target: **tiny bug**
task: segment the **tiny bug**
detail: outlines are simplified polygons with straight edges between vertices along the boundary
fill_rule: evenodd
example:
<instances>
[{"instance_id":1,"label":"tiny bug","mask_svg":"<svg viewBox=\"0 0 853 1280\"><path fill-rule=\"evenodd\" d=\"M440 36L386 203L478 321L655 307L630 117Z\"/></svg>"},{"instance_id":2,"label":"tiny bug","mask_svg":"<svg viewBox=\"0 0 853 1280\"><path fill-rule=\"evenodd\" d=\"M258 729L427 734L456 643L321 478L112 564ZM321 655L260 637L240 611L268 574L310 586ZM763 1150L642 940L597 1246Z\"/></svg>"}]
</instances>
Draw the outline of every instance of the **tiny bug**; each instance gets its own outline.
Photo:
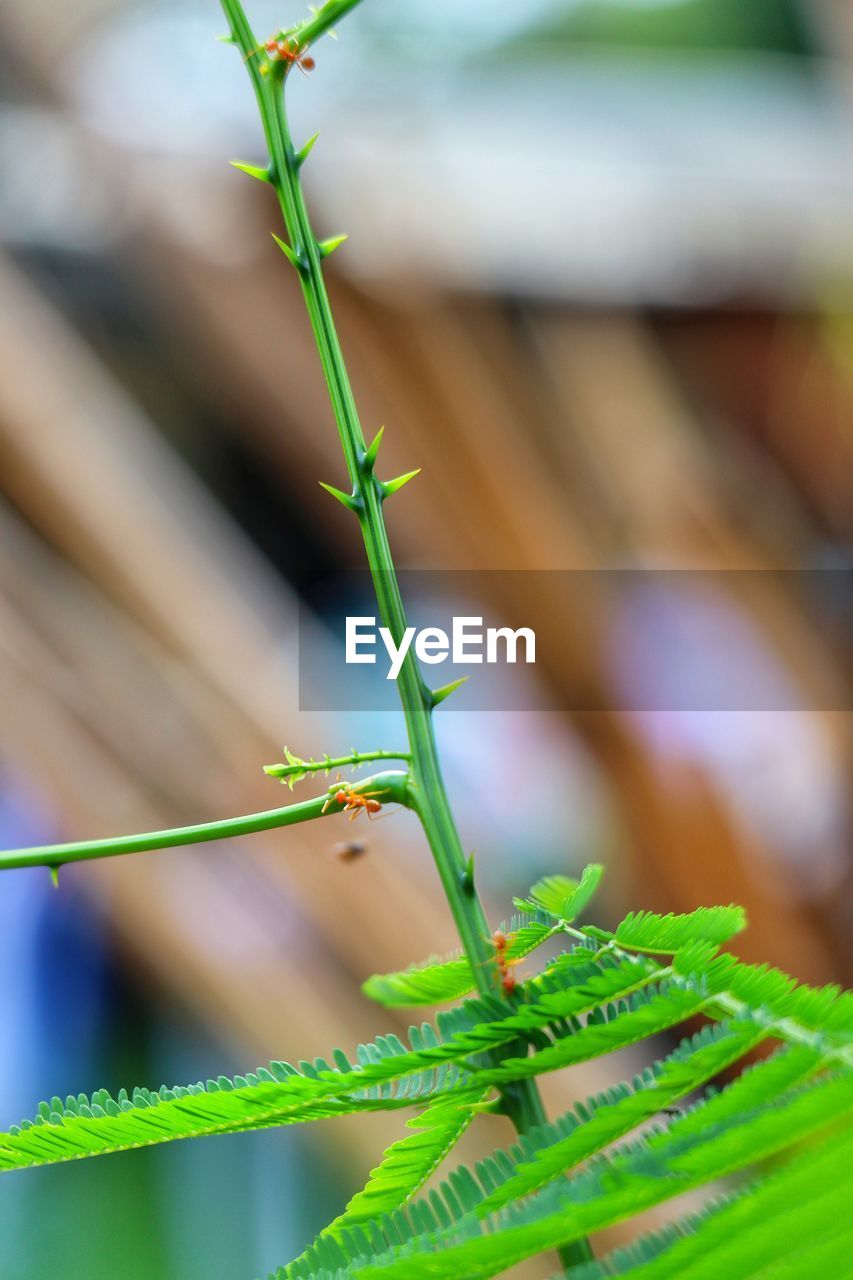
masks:
<instances>
[{"instance_id":1,"label":"tiny bug","mask_svg":"<svg viewBox=\"0 0 853 1280\"><path fill-rule=\"evenodd\" d=\"M517 979L510 971L510 965L515 962L507 958L508 939L503 931L498 930L493 933L491 940L495 950L495 956L502 989L506 995L510 995L514 993L518 985Z\"/></svg>"},{"instance_id":2,"label":"tiny bug","mask_svg":"<svg viewBox=\"0 0 853 1280\"><path fill-rule=\"evenodd\" d=\"M356 840L350 840L341 843L335 846L333 851L335 855L340 861L347 862L353 861L364 855L367 851L368 847L365 842Z\"/></svg>"},{"instance_id":3,"label":"tiny bug","mask_svg":"<svg viewBox=\"0 0 853 1280\"><path fill-rule=\"evenodd\" d=\"M384 791L359 792L347 783L330 792L321 812L325 812L332 802L343 806L343 811L349 813L349 820L353 821L363 810L371 820L381 809L381 802L374 797L384 794Z\"/></svg>"},{"instance_id":4,"label":"tiny bug","mask_svg":"<svg viewBox=\"0 0 853 1280\"><path fill-rule=\"evenodd\" d=\"M290 66L297 65L304 75L313 70L316 64L314 58L306 52L301 52L299 44L291 39L271 37L260 48L253 50L247 55L247 59L263 51L271 59L285 62Z\"/></svg>"}]
</instances>

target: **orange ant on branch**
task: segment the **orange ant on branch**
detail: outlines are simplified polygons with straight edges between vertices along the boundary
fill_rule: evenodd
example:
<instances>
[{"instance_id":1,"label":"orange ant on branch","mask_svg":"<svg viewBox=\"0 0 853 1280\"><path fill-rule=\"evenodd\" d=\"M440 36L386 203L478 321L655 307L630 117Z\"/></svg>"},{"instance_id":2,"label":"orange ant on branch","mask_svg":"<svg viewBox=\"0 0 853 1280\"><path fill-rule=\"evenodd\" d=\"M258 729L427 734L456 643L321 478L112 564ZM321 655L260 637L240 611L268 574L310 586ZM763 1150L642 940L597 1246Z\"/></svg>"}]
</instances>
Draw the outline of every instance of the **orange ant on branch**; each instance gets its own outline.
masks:
<instances>
[{"instance_id":1,"label":"orange ant on branch","mask_svg":"<svg viewBox=\"0 0 853 1280\"><path fill-rule=\"evenodd\" d=\"M381 802L374 797L385 794L384 790L365 792L360 792L354 789L351 784L344 783L330 793L320 812L325 813L331 803L335 803L343 806L343 812L349 812L349 822L354 821L362 810L367 814L368 819L372 819L381 809Z\"/></svg>"},{"instance_id":2,"label":"orange ant on branch","mask_svg":"<svg viewBox=\"0 0 853 1280\"><path fill-rule=\"evenodd\" d=\"M243 61L264 51L271 60L285 62L289 67L295 65L305 74L313 70L316 64L314 58L306 52L301 51L299 44L294 38L271 37L261 46L249 52Z\"/></svg>"}]
</instances>

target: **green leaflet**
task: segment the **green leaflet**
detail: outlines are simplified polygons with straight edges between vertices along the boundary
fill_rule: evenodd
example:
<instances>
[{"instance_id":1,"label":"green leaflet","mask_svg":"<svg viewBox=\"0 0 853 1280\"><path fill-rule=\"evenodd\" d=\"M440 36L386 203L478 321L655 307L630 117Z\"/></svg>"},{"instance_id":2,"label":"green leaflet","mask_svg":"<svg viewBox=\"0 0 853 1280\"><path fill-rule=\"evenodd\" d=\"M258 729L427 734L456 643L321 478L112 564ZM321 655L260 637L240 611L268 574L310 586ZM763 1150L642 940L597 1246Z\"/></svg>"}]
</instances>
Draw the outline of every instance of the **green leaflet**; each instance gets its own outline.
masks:
<instances>
[{"instance_id":1,"label":"green leaflet","mask_svg":"<svg viewBox=\"0 0 853 1280\"><path fill-rule=\"evenodd\" d=\"M743 1192L717 1203L703 1213L686 1218L666 1230L642 1236L629 1247L618 1250L595 1263L578 1269L573 1280L603 1280L621 1275L634 1280L715 1280L723 1274L727 1280L784 1280L812 1280L816 1277L840 1277L849 1273L853 1233L849 1210L849 1190L846 1171L853 1156L853 1139L849 1135L838 1142L828 1142L795 1156L783 1169L758 1182L750 1183Z\"/></svg>"},{"instance_id":2,"label":"green leaflet","mask_svg":"<svg viewBox=\"0 0 853 1280\"><path fill-rule=\"evenodd\" d=\"M679 915L661 915L645 911L630 913L619 925L614 936L617 944L628 949L656 953L672 954L692 943L703 942L721 945L746 927L746 917L742 908L734 905L723 907L701 907L690 913Z\"/></svg>"},{"instance_id":3,"label":"green leaflet","mask_svg":"<svg viewBox=\"0 0 853 1280\"><path fill-rule=\"evenodd\" d=\"M391 1092L365 1089L333 1096L327 1082L297 1073L290 1076L287 1064L275 1063L247 1076L161 1090L158 1094L136 1088L130 1097L123 1089L115 1100L104 1091L89 1097L55 1099L43 1105L34 1123L26 1121L0 1136L0 1170L40 1166L183 1139L312 1121L338 1115L411 1106L421 1093L428 1096L442 1087L430 1071L408 1087Z\"/></svg>"},{"instance_id":4,"label":"green leaflet","mask_svg":"<svg viewBox=\"0 0 853 1280\"><path fill-rule=\"evenodd\" d=\"M476 987L475 976L467 959L458 955L445 960L436 960L401 971L384 975L373 975L364 982L362 989L368 997L388 1007L431 1005L452 1001L471 993ZM517 915L500 927L508 938L507 959L512 962L522 959L554 935L554 929L548 918L541 912L535 921Z\"/></svg>"},{"instance_id":5,"label":"green leaflet","mask_svg":"<svg viewBox=\"0 0 853 1280\"><path fill-rule=\"evenodd\" d=\"M554 875L541 879L529 890L529 899L514 899L514 903L519 910L529 912L544 911L555 920L570 923L583 912L595 893L605 870L601 864L589 864L584 868L579 883L565 876Z\"/></svg>"},{"instance_id":6,"label":"green leaflet","mask_svg":"<svg viewBox=\"0 0 853 1280\"><path fill-rule=\"evenodd\" d=\"M597 1107L585 1118L568 1117L573 1121L561 1137L539 1144L529 1158L520 1163L513 1174L484 1201L480 1213L489 1213L526 1196L580 1164L595 1153L657 1115L737 1061L761 1042L763 1035L752 1023L711 1026L688 1040L644 1076L635 1081L635 1087L621 1097L610 1099L607 1106Z\"/></svg>"},{"instance_id":7,"label":"green leaflet","mask_svg":"<svg viewBox=\"0 0 853 1280\"><path fill-rule=\"evenodd\" d=\"M442 1099L432 1104L419 1116L406 1123L417 1132L403 1138L387 1149L379 1166L372 1171L365 1187L349 1202L344 1213L327 1226L308 1249L284 1270L288 1280L298 1280L312 1275L318 1268L335 1266L346 1257L339 1242L351 1228L382 1215L388 1215L407 1203L444 1159L473 1119L476 1106L485 1098L484 1090L460 1092L450 1099Z\"/></svg>"},{"instance_id":8,"label":"green leaflet","mask_svg":"<svg viewBox=\"0 0 853 1280\"><path fill-rule=\"evenodd\" d=\"M387 1007L400 1007L438 1004L448 1002L468 994L475 989L476 983L471 966L466 958L459 956L443 961L436 960L398 972L372 975L362 985L362 992L371 999Z\"/></svg>"},{"instance_id":9,"label":"green leaflet","mask_svg":"<svg viewBox=\"0 0 853 1280\"><path fill-rule=\"evenodd\" d=\"M700 982L721 1011L753 1017L775 1035L787 1040L815 1044L825 1053L848 1066L853 1066L853 994L841 991L836 985L814 988L801 984L783 972L766 965L748 965L727 954L712 956L702 947L691 947L676 955L672 967L677 979L693 990Z\"/></svg>"}]
</instances>

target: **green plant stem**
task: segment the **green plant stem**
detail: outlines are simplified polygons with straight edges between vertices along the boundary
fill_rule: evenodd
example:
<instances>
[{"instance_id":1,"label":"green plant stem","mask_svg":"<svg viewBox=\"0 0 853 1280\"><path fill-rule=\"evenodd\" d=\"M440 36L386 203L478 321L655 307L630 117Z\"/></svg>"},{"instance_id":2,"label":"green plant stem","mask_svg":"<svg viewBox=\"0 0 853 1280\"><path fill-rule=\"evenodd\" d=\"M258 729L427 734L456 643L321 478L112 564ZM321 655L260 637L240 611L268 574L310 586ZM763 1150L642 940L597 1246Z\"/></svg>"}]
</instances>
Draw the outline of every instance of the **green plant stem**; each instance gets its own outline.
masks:
<instances>
[{"instance_id":1,"label":"green plant stem","mask_svg":"<svg viewBox=\"0 0 853 1280\"><path fill-rule=\"evenodd\" d=\"M352 9L358 4L361 0L326 0L309 19L292 29L292 33L298 37L300 47L305 48L331 28Z\"/></svg>"},{"instance_id":2,"label":"green plant stem","mask_svg":"<svg viewBox=\"0 0 853 1280\"><path fill-rule=\"evenodd\" d=\"M351 506L359 521L381 619L398 645L408 623L392 557L383 512L384 492L374 473L374 459L368 454L324 280L321 249L310 224L300 181L301 158L291 139L285 104L286 64L249 55L259 47L239 0L221 0L235 42L241 51L254 88L269 153L269 178L275 189L290 242L291 260L297 271L329 393L352 489ZM500 984L488 922L464 854L443 779L432 721L435 698L423 679L411 648L404 659L397 683L411 751L411 792L465 951L481 993L500 993ZM526 1079L504 1093L504 1108L520 1133L546 1119L536 1084ZM587 1243L569 1247L561 1257L566 1266L592 1257ZM300 42L305 41L312 24L297 30ZM314 18L315 25L328 5Z\"/></svg>"},{"instance_id":3,"label":"green plant stem","mask_svg":"<svg viewBox=\"0 0 853 1280\"><path fill-rule=\"evenodd\" d=\"M343 807L326 793L317 797L277 809L211 822L158 831L79 842L43 846L0 852L0 870L36 866L56 868L69 863L174 847L240 836L295 824L341 812ZM386 771L365 779L359 784L361 789L382 792L381 804L394 803L410 806L408 774L400 771Z\"/></svg>"},{"instance_id":4,"label":"green plant stem","mask_svg":"<svg viewBox=\"0 0 853 1280\"><path fill-rule=\"evenodd\" d=\"M350 767L355 768L367 763L392 760L400 761L409 759L409 753L389 750L376 750L363 752L354 751L347 755L333 758L327 755L319 760L311 759L305 760L299 759L298 763L284 762L264 766L264 773L272 777L276 777L286 781L294 775L302 775L319 772L329 773L333 769L337 769Z\"/></svg>"}]
</instances>

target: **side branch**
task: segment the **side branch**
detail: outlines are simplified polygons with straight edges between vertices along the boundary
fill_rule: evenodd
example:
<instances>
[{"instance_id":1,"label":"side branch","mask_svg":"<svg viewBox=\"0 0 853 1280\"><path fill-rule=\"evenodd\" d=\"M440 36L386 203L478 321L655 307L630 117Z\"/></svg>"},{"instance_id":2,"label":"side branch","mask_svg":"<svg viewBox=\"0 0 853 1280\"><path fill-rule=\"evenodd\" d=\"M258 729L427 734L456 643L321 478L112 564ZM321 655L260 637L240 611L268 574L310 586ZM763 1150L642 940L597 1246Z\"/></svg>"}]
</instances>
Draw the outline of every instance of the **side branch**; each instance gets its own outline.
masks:
<instances>
[{"instance_id":1,"label":"side branch","mask_svg":"<svg viewBox=\"0 0 853 1280\"><path fill-rule=\"evenodd\" d=\"M361 752L354 750L347 755L336 757L325 755L319 760L312 758L304 759L294 755L285 745L284 750L285 762L264 766L264 773L269 776L278 778L292 789L295 783L300 782L311 773L322 772L328 775L333 769L348 768L356 769L363 764L389 760L402 761L410 761L411 753L404 751L375 750Z\"/></svg>"},{"instance_id":2,"label":"side branch","mask_svg":"<svg viewBox=\"0 0 853 1280\"><path fill-rule=\"evenodd\" d=\"M0 852L0 870L36 866L56 868L69 863L162 849L235 837L295 824L341 812L346 806L325 793L315 798L272 810L190 826L81 842L50 845ZM387 771L363 780L362 789L382 793L381 804L392 803L410 806L408 773L400 771Z\"/></svg>"},{"instance_id":3,"label":"side branch","mask_svg":"<svg viewBox=\"0 0 853 1280\"><path fill-rule=\"evenodd\" d=\"M286 33L296 36L301 47L306 47L321 36L358 4L361 0L326 0L311 18L291 29Z\"/></svg>"}]
</instances>

